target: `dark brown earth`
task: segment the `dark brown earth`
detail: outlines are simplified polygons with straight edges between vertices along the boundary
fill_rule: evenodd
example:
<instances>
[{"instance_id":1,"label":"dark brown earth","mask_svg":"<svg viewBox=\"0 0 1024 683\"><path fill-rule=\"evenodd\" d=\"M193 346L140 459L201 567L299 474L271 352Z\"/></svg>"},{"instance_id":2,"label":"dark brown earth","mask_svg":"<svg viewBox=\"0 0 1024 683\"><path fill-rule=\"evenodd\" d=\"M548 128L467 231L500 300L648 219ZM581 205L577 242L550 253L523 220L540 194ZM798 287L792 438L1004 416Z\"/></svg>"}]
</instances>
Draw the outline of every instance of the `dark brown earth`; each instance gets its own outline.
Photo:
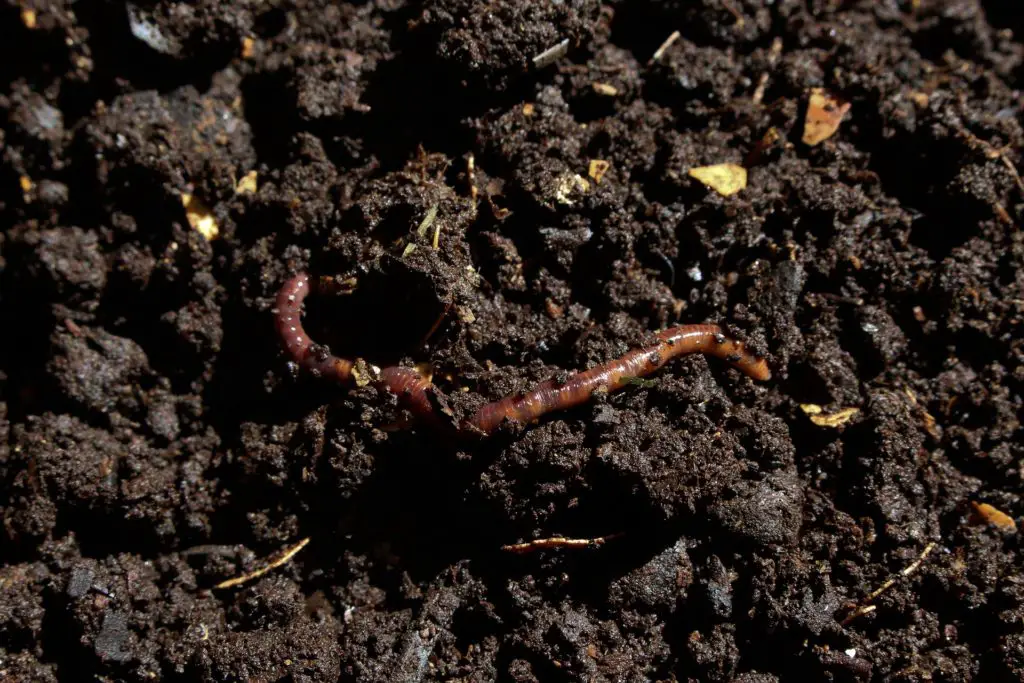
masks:
<instances>
[{"instance_id":1,"label":"dark brown earth","mask_svg":"<svg viewBox=\"0 0 1024 683\"><path fill-rule=\"evenodd\" d=\"M0 13L0 274L5 347L0 368L0 681L868 681L1024 681L1024 548L1010 518L1024 517L1024 265L1021 98L1024 24L1014 2L967 0L673 0L427 1L232 3L7 2ZM350 392L290 372L273 335L271 298L289 273L355 277L355 292L311 299L307 321L314 338L378 364L429 361L459 411L616 356L674 322L719 322L769 356L776 378L759 385L719 362L692 356L621 392L473 446L457 446L405 427L389 402L367 388ZM801 142L808 91L819 86L853 103L838 133L815 148ZM725 198L687 176L690 167L726 162L749 166L748 188ZM555 536L610 536L605 546L512 554L501 546ZM209 241L190 225L182 192L209 208L220 235ZM234 588L215 585L259 569L307 537L291 560ZM600 184L587 174L593 159L611 164ZM565 40L565 56L533 61ZM682 36L651 60L674 29ZM256 192L237 184L255 171Z\"/></svg>"}]
</instances>

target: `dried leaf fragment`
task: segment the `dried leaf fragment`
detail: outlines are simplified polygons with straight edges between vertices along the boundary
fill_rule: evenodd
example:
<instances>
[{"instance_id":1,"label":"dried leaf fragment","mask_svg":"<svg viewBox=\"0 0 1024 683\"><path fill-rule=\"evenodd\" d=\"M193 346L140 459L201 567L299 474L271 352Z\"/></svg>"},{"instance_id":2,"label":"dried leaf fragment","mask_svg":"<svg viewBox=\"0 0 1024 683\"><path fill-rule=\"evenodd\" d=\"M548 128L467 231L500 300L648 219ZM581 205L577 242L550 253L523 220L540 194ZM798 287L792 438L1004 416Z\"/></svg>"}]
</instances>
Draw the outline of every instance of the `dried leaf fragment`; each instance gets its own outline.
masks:
<instances>
[{"instance_id":1,"label":"dried leaf fragment","mask_svg":"<svg viewBox=\"0 0 1024 683\"><path fill-rule=\"evenodd\" d=\"M693 168L688 171L688 175L714 190L723 196L729 196L743 190L747 184L747 170L738 164L724 163L707 166Z\"/></svg>"},{"instance_id":2,"label":"dried leaf fragment","mask_svg":"<svg viewBox=\"0 0 1024 683\"><path fill-rule=\"evenodd\" d=\"M592 87L595 92L600 95L612 97L616 96L620 93L617 88L610 84L599 82L593 82Z\"/></svg>"},{"instance_id":3,"label":"dried leaf fragment","mask_svg":"<svg viewBox=\"0 0 1024 683\"><path fill-rule=\"evenodd\" d=\"M609 170L611 165L608 160L594 159L589 162L588 173L589 177L593 179L596 183L600 184L605 173Z\"/></svg>"},{"instance_id":4,"label":"dried leaf fragment","mask_svg":"<svg viewBox=\"0 0 1024 683\"><path fill-rule=\"evenodd\" d=\"M37 25L37 15L34 9L28 8L23 8L21 11L21 19L25 27L30 30L35 29Z\"/></svg>"},{"instance_id":5,"label":"dried leaf fragment","mask_svg":"<svg viewBox=\"0 0 1024 683\"><path fill-rule=\"evenodd\" d=\"M860 408L852 407L843 408L831 414L826 414L822 406L815 404L800 404L800 408L807 414L812 423L818 426L833 428L839 427L848 422L860 412Z\"/></svg>"},{"instance_id":6,"label":"dried leaf fragment","mask_svg":"<svg viewBox=\"0 0 1024 683\"><path fill-rule=\"evenodd\" d=\"M851 103L844 101L822 88L813 88L810 92L802 139L803 143L809 146L815 146L832 136L838 129L845 115L851 107Z\"/></svg>"},{"instance_id":7,"label":"dried leaf fragment","mask_svg":"<svg viewBox=\"0 0 1024 683\"><path fill-rule=\"evenodd\" d=\"M19 176L19 186L22 191L23 199L26 204L31 203L32 199L32 192L35 186L34 182L26 175Z\"/></svg>"},{"instance_id":8,"label":"dried leaf fragment","mask_svg":"<svg viewBox=\"0 0 1024 683\"><path fill-rule=\"evenodd\" d=\"M258 188L257 182L258 174L256 170L253 170L246 174L236 183L235 190L235 194L254 194Z\"/></svg>"},{"instance_id":9,"label":"dried leaf fragment","mask_svg":"<svg viewBox=\"0 0 1024 683\"><path fill-rule=\"evenodd\" d=\"M589 182L578 174L567 173L558 178L556 187L554 189L554 197L557 202L567 206L571 206L575 204L574 194L584 194L588 192L590 188Z\"/></svg>"},{"instance_id":10,"label":"dried leaf fragment","mask_svg":"<svg viewBox=\"0 0 1024 683\"><path fill-rule=\"evenodd\" d=\"M209 242L219 237L219 227L211 210L199 199L190 193L181 193L181 199L189 224Z\"/></svg>"},{"instance_id":11,"label":"dried leaf fragment","mask_svg":"<svg viewBox=\"0 0 1024 683\"><path fill-rule=\"evenodd\" d=\"M975 524L989 524L1007 530L1016 530L1016 522L1012 517L991 505L984 503L971 502L972 512L970 517L970 521Z\"/></svg>"}]
</instances>

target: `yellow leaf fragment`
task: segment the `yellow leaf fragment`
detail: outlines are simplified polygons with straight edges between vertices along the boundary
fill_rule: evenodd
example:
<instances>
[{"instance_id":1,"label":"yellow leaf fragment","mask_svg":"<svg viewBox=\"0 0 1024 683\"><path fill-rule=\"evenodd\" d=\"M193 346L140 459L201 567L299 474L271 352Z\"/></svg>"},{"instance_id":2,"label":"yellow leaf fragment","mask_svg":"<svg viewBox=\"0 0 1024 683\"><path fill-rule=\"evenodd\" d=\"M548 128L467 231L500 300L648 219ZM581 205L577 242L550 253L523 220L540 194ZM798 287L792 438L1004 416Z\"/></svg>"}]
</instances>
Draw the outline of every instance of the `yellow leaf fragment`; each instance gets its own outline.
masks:
<instances>
[{"instance_id":1,"label":"yellow leaf fragment","mask_svg":"<svg viewBox=\"0 0 1024 683\"><path fill-rule=\"evenodd\" d=\"M235 189L236 194L253 194L258 190L257 181L258 175L256 170L252 170L241 178L237 183Z\"/></svg>"},{"instance_id":2,"label":"yellow leaf fragment","mask_svg":"<svg viewBox=\"0 0 1024 683\"><path fill-rule=\"evenodd\" d=\"M559 178L554 192L554 197L557 202L564 205L571 206L575 204L575 200L572 196L577 193L584 194L589 191L590 187L589 182L578 174L566 173Z\"/></svg>"},{"instance_id":3,"label":"yellow leaf fragment","mask_svg":"<svg viewBox=\"0 0 1024 683\"><path fill-rule=\"evenodd\" d=\"M593 90L600 95L612 97L617 96L619 92L614 86L606 83L598 82L594 82L592 85Z\"/></svg>"},{"instance_id":4,"label":"yellow leaf fragment","mask_svg":"<svg viewBox=\"0 0 1024 683\"><path fill-rule=\"evenodd\" d=\"M984 503L971 502L972 512L970 519L971 522L977 524L988 524L1009 530L1016 530L1016 522L1012 517L991 505Z\"/></svg>"},{"instance_id":5,"label":"yellow leaf fragment","mask_svg":"<svg viewBox=\"0 0 1024 683\"><path fill-rule=\"evenodd\" d=\"M729 196L743 190L747 184L747 172L745 168L737 164L725 163L689 169L688 175L714 190L723 196Z\"/></svg>"},{"instance_id":6,"label":"yellow leaf fragment","mask_svg":"<svg viewBox=\"0 0 1024 683\"><path fill-rule=\"evenodd\" d=\"M28 8L23 8L21 11L21 19L25 27L31 30L36 28L37 24L37 15L34 9Z\"/></svg>"},{"instance_id":7,"label":"yellow leaf fragment","mask_svg":"<svg viewBox=\"0 0 1024 683\"><path fill-rule=\"evenodd\" d=\"M432 381L434 372L432 364L428 362L422 362L416 364L414 367L416 372L428 383Z\"/></svg>"},{"instance_id":8,"label":"yellow leaf fragment","mask_svg":"<svg viewBox=\"0 0 1024 683\"><path fill-rule=\"evenodd\" d=\"M181 199L189 224L209 242L219 237L219 227L212 212L200 199L189 193L181 193Z\"/></svg>"},{"instance_id":9,"label":"yellow leaf fragment","mask_svg":"<svg viewBox=\"0 0 1024 683\"><path fill-rule=\"evenodd\" d=\"M588 173L589 177L593 179L596 183L600 184L605 173L609 170L611 165L609 161L598 159L594 159L589 162Z\"/></svg>"},{"instance_id":10,"label":"yellow leaf fragment","mask_svg":"<svg viewBox=\"0 0 1024 683\"><path fill-rule=\"evenodd\" d=\"M928 94L920 91L912 91L909 96L911 100L917 108L922 109L927 108L930 102L930 98Z\"/></svg>"},{"instance_id":11,"label":"yellow leaf fragment","mask_svg":"<svg viewBox=\"0 0 1024 683\"><path fill-rule=\"evenodd\" d=\"M247 36L242 39L242 46L241 55L243 59L248 59L252 57L254 53L255 41L252 37Z\"/></svg>"},{"instance_id":12,"label":"yellow leaf fragment","mask_svg":"<svg viewBox=\"0 0 1024 683\"><path fill-rule=\"evenodd\" d=\"M815 404L800 404L800 408L807 414L812 423L818 426L833 428L839 427L848 422L860 412L860 408L852 407L842 408L835 412L830 414L826 414L822 406Z\"/></svg>"},{"instance_id":13,"label":"yellow leaf fragment","mask_svg":"<svg viewBox=\"0 0 1024 683\"><path fill-rule=\"evenodd\" d=\"M19 185L23 195L23 198L26 204L31 203L32 199L32 192L35 186L30 177L23 175L19 177Z\"/></svg>"},{"instance_id":14,"label":"yellow leaf fragment","mask_svg":"<svg viewBox=\"0 0 1024 683\"><path fill-rule=\"evenodd\" d=\"M851 103L845 101L830 93L822 88L813 88L810 92L803 133L802 140L807 146L815 146L832 136L838 129L845 115L851 107Z\"/></svg>"},{"instance_id":15,"label":"yellow leaf fragment","mask_svg":"<svg viewBox=\"0 0 1024 683\"><path fill-rule=\"evenodd\" d=\"M352 376L356 386L361 387L369 385L375 378L379 376L379 368L368 363L363 358L357 358L351 370Z\"/></svg>"},{"instance_id":16,"label":"yellow leaf fragment","mask_svg":"<svg viewBox=\"0 0 1024 683\"><path fill-rule=\"evenodd\" d=\"M531 103L524 103L522 110L523 115L528 117L532 116L535 112L535 105Z\"/></svg>"}]
</instances>

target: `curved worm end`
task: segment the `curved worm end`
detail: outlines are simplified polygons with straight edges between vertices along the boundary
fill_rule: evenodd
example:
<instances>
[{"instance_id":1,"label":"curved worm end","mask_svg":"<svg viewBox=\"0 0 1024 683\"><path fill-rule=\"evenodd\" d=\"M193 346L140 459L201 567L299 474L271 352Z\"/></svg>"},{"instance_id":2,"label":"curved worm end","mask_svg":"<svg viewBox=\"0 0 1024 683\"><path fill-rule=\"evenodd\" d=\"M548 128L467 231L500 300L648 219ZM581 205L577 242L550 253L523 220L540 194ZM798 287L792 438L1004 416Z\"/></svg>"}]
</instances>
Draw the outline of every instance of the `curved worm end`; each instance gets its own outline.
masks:
<instances>
[{"instance_id":1,"label":"curved worm end","mask_svg":"<svg viewBox=\"0 0 1024 683\"><path fill-rule=\"evenodd\" d=\"M315 344L305 331L301 321L302 305L311 288L309 275L305 273L298 273L283 284L277 295L274 316L275 327L283 348L291 361L299 367L325 378L344 383L351 379L353 363L349 360L330 355L325 348Z\"/></svg>"},{"instance_id":2,"label":"curved worm end","mask_svg":"<svg viewBox=\"0 0 1024 683\"><path fill-rule=\"evenodd\" d=\"M741 368L745 373L753 379L759 381L769 381L772 377L771 371L766 361L763 357L754 356L752 362L748 361L746 367Z\"/></svg>"}]
</instances>

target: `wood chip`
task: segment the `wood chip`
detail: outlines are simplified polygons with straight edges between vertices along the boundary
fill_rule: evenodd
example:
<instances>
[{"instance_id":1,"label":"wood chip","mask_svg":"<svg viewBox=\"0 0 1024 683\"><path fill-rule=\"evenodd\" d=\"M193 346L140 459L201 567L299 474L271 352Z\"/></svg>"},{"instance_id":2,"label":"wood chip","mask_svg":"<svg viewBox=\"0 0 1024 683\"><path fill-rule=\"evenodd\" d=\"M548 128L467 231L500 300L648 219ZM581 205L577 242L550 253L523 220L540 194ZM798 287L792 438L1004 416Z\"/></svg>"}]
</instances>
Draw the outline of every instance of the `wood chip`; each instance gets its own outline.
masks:
<instances>
[{"instance_id":1,"label":"wood chip","mask_svg":"<svg viewBox=\"0 0 1024 683\"><path fill-rule=\"evenodd\" d=\"M612 97L617 96L619 93L618 89L609 84L600 82L594 82L592 85L593 90L600 95Z\"/></svg>"},{"instance_id":2,"label":"wood chip","mask_svg":"<svg viewBox=\"0 0 1024 683\"><path fill-rule=\"evenodd\" d=\"M605 160L594 159L589 162L588 174L596 183L600 184L604 174L610 169L611 163Z\"/></svg>"},{"instance_id":3,"label":"wood chip","mask_svg":"<svg viewBox=\"0 0 1024 683\"><path fill-rule=\"evenodd\" d=\"M845 115L851 107L851 103L842 100L822 88L814 88L810 92L802 139L807 146L815 146L832 136L838 129Z\"/></svg>"},{"instance_id":4,"label":"wood chip","mask_svg":"<svg viewBox=\"0 0 1024 683\"><path fill-rule=\"evenodd\" d=\"M243 176L237 183L235 187L235 194L255 194L258 188L257 182L258 178L257 171L253 170Z\"/></svg>"},{"instance_id":5,"label":"wood chip","mask_svg":"<svg viewBox=\"0 0 1024 683\"><path fill-rule=\"evenodd\" d=\"M830 414L826 414L822 406L815 404L800 404L800 408L807 414L812 423L818 426L833 428L839 427L847 423L854 417L860 413L860 409L855 407L842 408L835 412Z\"/></svg>"},{"instance_id":6,"label":"wood chip","mask_svg":"<svg viewBox=\"0 0 1024 683\"><path fill-rule=\"evenodd\" d=\"M972 512L970 516L970 521L974 524L987 524L1011 531L1016 531L1017 526L1015 520L1009 515L989 504L983 503L971 502Z\"/></svg>"},{"instance_id":7,"label":"wood chip","mask_svg":"<svg viewBox=\"0 0 1024 683\"><path fill-rule=\"evenodd\" d=\"M210 208L205 205L200 199L189 193L181 193L180 198L186 214L187 219L192 228L198 232L209 242L219 237L219 226Z\"/></svg>"},{"instance_id":8,"label":"wood chip","mask_svg":"<svg viewBox=\"0 0 1024 683\"><path fill-rule=\"evenodd\" d=\"M747 184L747 172L745 168L737 164L726 163L694 168L688 170L688 175L714 190L723 196L729 196L743 190Z\"/></svg>"}]
</instances>

